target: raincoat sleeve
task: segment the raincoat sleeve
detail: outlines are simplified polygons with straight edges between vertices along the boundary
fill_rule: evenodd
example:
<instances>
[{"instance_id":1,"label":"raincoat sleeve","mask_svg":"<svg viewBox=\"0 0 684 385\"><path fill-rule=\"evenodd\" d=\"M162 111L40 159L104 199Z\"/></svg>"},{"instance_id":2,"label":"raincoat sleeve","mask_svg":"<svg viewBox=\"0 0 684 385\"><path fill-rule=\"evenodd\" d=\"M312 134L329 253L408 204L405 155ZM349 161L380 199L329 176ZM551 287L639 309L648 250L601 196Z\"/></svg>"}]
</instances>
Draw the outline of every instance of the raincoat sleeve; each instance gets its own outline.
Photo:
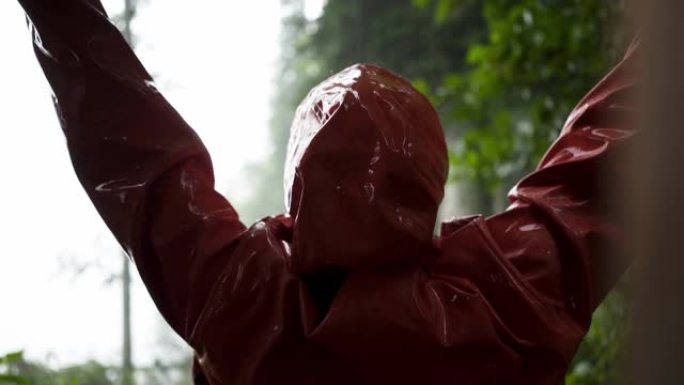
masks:
<instances>
[{"instance_id":1,"label":"raincoat sleeve","mask_svg":"<svg viewBox=\"0 0 684 385\"><path fill-rule=\"evenodd\" d=\"M220 271L217 267L219 251L228 251L244 228L230 204L215 191L212 166L208 153L196 134L156 89L152 80L114 25L110 23L100 2L96 0L19 0L27 15L36 54L52 89L54 102L78 179L117 240L134 260L144 281L161 312L180 335L187 339L206 301L207 296Z\"/></svg>"},{"instance_id":2,"label":"raincoat sleeve","mask_svg":"<svg viewBox=\"0 0 684 385\"><path fill-rule=\"evenodd\" d=\"M635 133L635 114L634 96L637 85L636 69L639 42L635 39L623 61L595 87L576 107L565 124L559 137L547 151L536 171L519 182L508 196L512 203L506 212L486 220L506 260L512 263L545 302L574 307L585 325L589 323L591 314L618 280L628 264L626 257L623 221L619 220L617 213L623 193L618 189L628 176L625 151Z\"/></svg>"}]
</instances>

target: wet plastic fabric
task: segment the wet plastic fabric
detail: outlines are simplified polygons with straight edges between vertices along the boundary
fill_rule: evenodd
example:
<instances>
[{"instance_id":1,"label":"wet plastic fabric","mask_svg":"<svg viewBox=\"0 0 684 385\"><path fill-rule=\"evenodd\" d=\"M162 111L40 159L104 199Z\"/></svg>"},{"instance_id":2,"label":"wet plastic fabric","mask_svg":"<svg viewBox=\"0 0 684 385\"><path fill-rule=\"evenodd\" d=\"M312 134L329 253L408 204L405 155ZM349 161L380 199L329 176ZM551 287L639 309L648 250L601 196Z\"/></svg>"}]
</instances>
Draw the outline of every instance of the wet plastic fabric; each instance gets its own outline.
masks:
<instances>
[{"instance_id":1,"label":"wet plastic fabric","mask_svg":"<svg viewBox=\"0 0 684 385\"><path fill-rule=\"evenodd\" d=\"M521 181L510 195L512 204L506 212L489 218L476 216L444 222L437 240L431 235L447 169L445 142L434 110L405 80L375 66L353 66L315 88L296 113L286 170L290 215L267 218L246 229L229 203L215 191L211 161L199 138L157 91L152 81L96 0L20 0L29 17L36 54L53 90L55 103L78 178L107 224L134 261L159 310L178 333L196 350L198 358L194 371L197 384L559 384L597 305L625 267L619 253L604 253L605 248L619 250L621 229L606 213L599 196L598 171L626 172L611 156L632 134L623 120L630 108L628 94L636 82L630 71L633 52L578 105L536 172Z\"/></svg>"}]
</instances>

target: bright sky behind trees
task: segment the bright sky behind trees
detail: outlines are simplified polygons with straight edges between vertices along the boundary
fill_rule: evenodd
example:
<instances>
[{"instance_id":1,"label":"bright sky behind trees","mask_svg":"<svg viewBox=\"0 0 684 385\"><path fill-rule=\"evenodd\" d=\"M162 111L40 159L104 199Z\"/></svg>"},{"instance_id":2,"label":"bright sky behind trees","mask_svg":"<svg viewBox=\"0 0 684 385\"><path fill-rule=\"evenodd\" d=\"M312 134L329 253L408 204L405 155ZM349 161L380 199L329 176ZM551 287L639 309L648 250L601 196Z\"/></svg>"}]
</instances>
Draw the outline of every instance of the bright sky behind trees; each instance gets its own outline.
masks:
<instances>
[{"instance_id":1,"label":"bright sky behind trees","mask_svg":"<svg viewBox=\"0 0 684 385\"><path fill-rule=\"evenodd\" d=\"M2 253L0 260L0 289L3 311L0 317L0 352L25 349L27 357L44 360L55 366L95 359L108 363L118 363L121 343L121 301L118 280L108 286L106 281L120 269L120 250L81 189L71 167L63 138L51 102L48 85L34 57L22 10L16 1L1 1L0 6L0 35L2 39L2 66L0 72L0 112L4 137L0 142L0 170L3 180L0 198ZM273 88L277 83L273 76L278 55L281 8L279 0L254 2L217 0L197 0L191 4L178 0L147 0L141 6L133 25L139 56L164 94L201 136L213 156L218 189L237 204L250 194L250 177L242 172L246 164L262 160L269 152L268 125ZM164 325L135 273L133 309L134 356L138 363L146 364L153 360ZM124 0L104 0L110 15L120 12ZM322 0L309 1L307 12L314 18L320 11ZM83 265L89 265L83 274L76 274Z\"/></svg>"}]
</instances>

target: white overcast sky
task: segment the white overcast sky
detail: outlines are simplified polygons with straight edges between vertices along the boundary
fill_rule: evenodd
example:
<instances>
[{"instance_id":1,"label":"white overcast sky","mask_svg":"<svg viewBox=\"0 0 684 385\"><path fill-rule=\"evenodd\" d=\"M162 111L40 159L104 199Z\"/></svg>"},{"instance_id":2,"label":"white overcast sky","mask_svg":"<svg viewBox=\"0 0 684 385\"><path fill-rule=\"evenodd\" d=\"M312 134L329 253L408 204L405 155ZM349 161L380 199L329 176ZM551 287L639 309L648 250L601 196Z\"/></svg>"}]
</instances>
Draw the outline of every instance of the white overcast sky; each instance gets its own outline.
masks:
<instances>
[{"instance_id":1,"label":"white overcast sky","mask_svg":"<svg viewBox=\"0 0 684 385\"><path fill-rule=\"evenodd\" d=\"M34 58L22 11L15 0L2 0L0 4L0 128L2 135L0 142L0 303L0 354L23 349L27 356L58 366L94 359L113 364L119 363L121 340L121 301L119 284L104 284L109 275L119 269L121 261L118 247L77 183L51 103L48 86ZM274 70L278 55L281 9L279 0L244 1L230 0L146 0L133 26L138 39L139 57L156 78L159 88L200 135L211 152L217 176L217 189L232 199L249 195L249 183L241 177L241 171L247 163L261 160L268 152L268 121L270 114L270 101L274 88ZM154 360L164 328L136 274L134 289L134 353L137 363L146 364ZM310 0L306 7L309 17L316 17L324 0ZM104 0L110 15L122 9L123 0ZM82 274L76 277L74 265L93 264Z\"/></svg>"}]
</instances>

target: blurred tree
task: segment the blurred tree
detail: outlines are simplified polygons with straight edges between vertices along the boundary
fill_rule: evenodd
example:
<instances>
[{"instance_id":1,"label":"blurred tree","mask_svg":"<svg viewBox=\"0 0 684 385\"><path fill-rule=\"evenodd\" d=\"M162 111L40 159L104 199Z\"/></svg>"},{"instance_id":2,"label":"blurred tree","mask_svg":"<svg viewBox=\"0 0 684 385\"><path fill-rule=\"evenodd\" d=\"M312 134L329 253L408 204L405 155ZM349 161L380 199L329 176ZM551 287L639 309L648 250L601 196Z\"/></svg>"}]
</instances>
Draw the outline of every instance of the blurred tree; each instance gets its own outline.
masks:
<instances>
[{"instance_id":1,"label":"blurred tree","mask_svg":"<svg viewBox=\"0 0 684 385\"><path fill-rule=\"evenodd\" d=\"M281 39L281 50L279 63L275 77L276 92L272 101L272 115L270 121L270 134L272 142L272 151L267 160L262 163L251 165L244 171L252 181L254 194L246 202L242 202L241 219L246 223L251 223L262 217L284 212L283 185L283 170L290 123L294 114L294 109L309 89L319 78L319 60L310 53L309 49L314 23L306 18L304 12L304 0L282 0L283 13Z\"/></svg>"},{"instance_id":2,"label":"blurred tree","mask_svg":"<svg viewBox=\"0 0 684 385\"><path fill-rule=\"evenodd\" d=\"M436 87L423 89L440 108L446 126L456 126L460 134L452 149L452 176L457 179L476 180L493 196L531 170L562 127L565 118L577 102L616 61L623 52L626 39L625 32L620 29L624 8L623 1L582 0L436 0L435 22L440 25L450 13L456 13L461 8L479 4L486 22L487 38L472 45L467 50L468 71L461 71L456 68L441 75L443 81ZM423 8L433 3L429 0L413 0L415 6Z\"/></svg>"},{"instance_id":3,"label":"blurred tree","mask_svg":"<svg viewBox=\"0 0 684 385\"><path fill-rule=\"evenodd\" d=\"M44 384L65 385L114 385L115 383L112 378L113 376L110 369L95 361L90 361L86 363L68 367L57 371L53 377L53 381ZM34 385L43 385L36 382Z\"/></svg>"},{"instance_id":4,"label":"blurred tree","mask_svg":"<svg viewBox=\"0 0 684 385\"><path fill-rule=\"evenodd\" d=\"M112 385L116 384L113 379L114 375L112 370L94 361L90 361L84 364L71 366L58 370L53 370L42 364L26 361L21 353L13 353L0 358L0 368L4 368L8 374L0 374L0 385Z\"/></svg>"},{"instance_id":5,"label":"blurred tree","mask_svg":"<svg viewBox=\"0 0 684 385\"><path fill-rule=\"evenodd\" d=\"M622 281L620 286L610 294L602 306L597 309L593 315L592 326L577 353L566 378L566 385L630 385L629 374L622 366L627 356L626 346L630 324L628 321L632 303L629 293L629 285Z\"/></svg>"},{"instance_id":6,"label":"blurred tree","mask_svg":"<svg viewBox=\"0 0 684 385\"><path fill-rule=\"evenodd\" d=\"M19 362L23 360L23 352L13 352L0 357L0 385L26 385L30 384L29 380L18 372L14 367L18 361Z\"/></svg>"},{"instance_id":7,"label":"blurred tree","mask_svg":"<svg viewBox=\"0 0 684 385\"><path fill-rule=\"evenodd\" d=\"M388 68L409 79L419 79L429 85L434 85L441 81L442 74L464 69L465 65L463 58L470 44L484 38L484 25L477 4L465 4L440 23L432 23L432 8L417 9L408 1L399 2L391 0L328 0L312 36L310 50L321 60L320 77L325 77L349 65L359 62L373 62Z\"/></svg>"},{"instance_id":8,"label":"blurred tree","mask_svg":"<svg viewBox=\"0 0 684 385\"><path fill-rule=\"evenodd\" d=\"M158 314L156 321L154 347L146 352L148 357L154 357L154 361L151 366L144 368L138 367L136 370L137 378L141 384L150 385L187 385L192 384L192 349L170 328L165 320Z\"/></svg>"}]
</instances>

